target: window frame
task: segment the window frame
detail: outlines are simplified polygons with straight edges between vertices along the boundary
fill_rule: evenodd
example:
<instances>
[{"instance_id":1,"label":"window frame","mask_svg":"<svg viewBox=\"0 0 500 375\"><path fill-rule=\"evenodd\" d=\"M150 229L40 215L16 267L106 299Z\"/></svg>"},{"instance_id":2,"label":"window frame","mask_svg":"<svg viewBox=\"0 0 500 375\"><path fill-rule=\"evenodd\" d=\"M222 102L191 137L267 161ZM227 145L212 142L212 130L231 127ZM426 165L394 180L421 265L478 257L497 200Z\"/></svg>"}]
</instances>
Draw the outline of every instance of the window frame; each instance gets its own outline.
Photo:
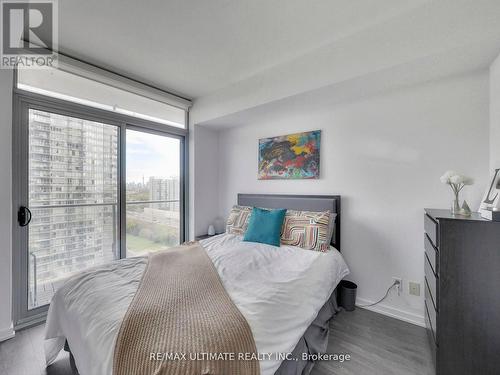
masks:
<instances>
[{"instance_id":1,"label":"window frame","mask_svg":"<svg viewBox=\"0 0 500 375\"><path fill-rule=\"evenodd\" d=\"M189 129L189 110L185 109L186 123L186 128L180 128L122 114L88 106L19 89L16 85L17 75L15 74L13 93L12 166L12 263L13 277L12 291L14 328L18 329L34 325L45 320L49 305L40 306L29 310L27 297L28 279L27 231L17 224L17 211L20 206L28 206L28 187L27 183L28 161L28 112L31 108L73 117L109 124L118 128L118 202L119 221L118 232L120 241L119 248L120 259L126 258L126 129L131 129L179 139L180 143L180 206L180 243L187 239L189 218L188 201L188 187L189 165L188 161Z\"/></svg>"}]
</instances>

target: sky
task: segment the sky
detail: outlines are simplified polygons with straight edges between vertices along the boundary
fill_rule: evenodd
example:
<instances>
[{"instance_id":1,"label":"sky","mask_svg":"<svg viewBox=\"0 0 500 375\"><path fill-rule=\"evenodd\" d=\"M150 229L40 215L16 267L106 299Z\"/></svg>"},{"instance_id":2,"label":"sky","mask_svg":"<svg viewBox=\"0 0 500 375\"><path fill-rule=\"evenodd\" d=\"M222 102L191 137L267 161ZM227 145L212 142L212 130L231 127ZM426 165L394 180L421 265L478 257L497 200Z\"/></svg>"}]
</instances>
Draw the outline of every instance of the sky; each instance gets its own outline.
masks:
<instances>
[{"instance_id":1,"label":"sky","mask_svg":"<svg viewBox=\"0 0 500 375\"><path fill-rule=\"evenodd\" d=\"M180 141L174 138L136 131L131 130L127 130L126 135L126 163L127 183L132 182L142 182L144 175L144 181L147 182L150 176L163 178L174 177L179 177L180 159Z\"/></svg>"}]
</instances>

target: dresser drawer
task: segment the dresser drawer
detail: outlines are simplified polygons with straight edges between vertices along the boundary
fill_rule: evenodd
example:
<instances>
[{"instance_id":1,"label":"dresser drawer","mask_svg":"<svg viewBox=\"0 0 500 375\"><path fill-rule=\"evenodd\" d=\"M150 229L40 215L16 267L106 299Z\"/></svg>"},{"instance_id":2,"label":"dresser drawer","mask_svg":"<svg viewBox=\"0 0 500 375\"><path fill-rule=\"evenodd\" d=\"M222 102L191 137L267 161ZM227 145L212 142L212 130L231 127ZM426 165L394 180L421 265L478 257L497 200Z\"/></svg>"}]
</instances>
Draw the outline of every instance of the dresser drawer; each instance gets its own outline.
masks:
<instances>
[{"instance_id":1,"label":"dresser drawer","mask_svg":"<svg viewBox=\"0 0 500 375\"><path fill-rule=\"evenodd\" d=\"M439 254L438 250L434 247L428 235L424 233L424 244L425 252L432 268L432 269L436 275L439 275L439 271L438 267L439 263Z\"/></svg>"},{"instance_id":2,"label":"dresser drawer","mask_svg":"<svg viewBox=\"0 0 500 375\"><path fill-rule=\"evenodd\" d=\"M425 214L424 217L424 229L432 243L435 247L439 247L438 238L438 223L432 219L429 215Z\"/></svg>"},{"instance_id":3,"label":"dresser drawer","mask_svg":"<svg viewBox=\"0 0 500 375\"><path fill-rule=\"evenodd\" d=\"M431 354L432 362L435 369L437 364L436 361L438 348L437 347L435 339L434 334L431 327L430 328L430 324L428 316L426 312L424 312L425 318L425 322L428 340Z\"/></svg>"},{"instance_id":4,"label":"dresser drawer","mask_svg":"<svg viewBox=\"0 0 500 375\"><path fill-rule=\"evenodd\" d=\"M425 299L430 307L432 305L436 311L438 310L437 301L431 291L429 286L429 282L427 279L427 277L425 277L425 287L424 285L425 290L424 291Z\"/></svg>"},{"instance_id":5,"label":"dresser drawer","mask_svg":"<svg viewBox=\"0 0 500 375\"><path fill-rule=\"evenodd\" d=\"M437 309L439 309L438 297L437 292L437 285L438 279L434 273L431 267L428 259L426 255L425 256L425 262L424 260L425 266L425 278L426 284L428 288L433 301L434 302Z\"/></svg>"},{"instance_id":6,"label":"dresser drawer","mask_svg":"<svg viewBox=\"0 0 500 375\"><path fill-rule=\"evenodd\" d=\"M425 302L425 320L426 326L432 338L433 343L434 342L435 346L438 346L438 344L436 332L436 317L435 312L432 307L428 307L427 302Z\"/></svg>"}]
</instances>

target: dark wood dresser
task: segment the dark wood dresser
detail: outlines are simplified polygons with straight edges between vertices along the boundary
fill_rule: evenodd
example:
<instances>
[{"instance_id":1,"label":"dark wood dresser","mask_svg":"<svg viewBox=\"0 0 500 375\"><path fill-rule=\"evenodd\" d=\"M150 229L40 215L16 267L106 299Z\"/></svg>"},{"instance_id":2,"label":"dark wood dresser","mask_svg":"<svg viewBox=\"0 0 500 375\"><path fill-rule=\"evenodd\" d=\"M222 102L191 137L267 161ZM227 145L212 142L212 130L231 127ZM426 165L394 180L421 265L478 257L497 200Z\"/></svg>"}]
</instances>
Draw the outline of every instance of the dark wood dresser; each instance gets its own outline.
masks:
<instances>
[{"instance_id":1,"label":"dark wood dresser","mask_svg":"<svg viewBox=\"0 0 500 375\"><path fill-rule=\"evenodd\" d=\"M475 213L470 217L452 216L449 210L426 209L424 217L425 277L425 318L436 366L436 375L468 375L472 374L489 375L500 375L500 223L485 220Z\"/></svg>"}]
</instances>

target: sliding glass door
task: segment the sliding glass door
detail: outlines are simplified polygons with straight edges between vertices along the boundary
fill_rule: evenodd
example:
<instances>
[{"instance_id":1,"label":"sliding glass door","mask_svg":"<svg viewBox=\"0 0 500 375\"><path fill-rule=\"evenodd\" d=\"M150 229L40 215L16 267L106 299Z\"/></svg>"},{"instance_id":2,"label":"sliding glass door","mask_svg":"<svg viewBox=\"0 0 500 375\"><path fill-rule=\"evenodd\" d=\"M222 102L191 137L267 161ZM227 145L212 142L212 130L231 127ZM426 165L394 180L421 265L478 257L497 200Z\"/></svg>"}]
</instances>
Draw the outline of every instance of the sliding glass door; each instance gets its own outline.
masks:
<instances>
[{"instance_id":1,"label":"sliding glass door","mask_svg":"<svg viewBox=\"0 0 500 375\"><path fill-rule=\"evenodd\" d=\"M162 134L127 129L126 134L126 251L127 257L147 254L148 252L162 250L179 244L181 240L181 214L180 210L181 172L181 139Z\"/></svg>"},{"instance_id":2,"label":"sliding glass door","mask_svg":"<svg viewBox=\"0 0 500 375\"><path fill-rule=\"evenodd\" d=\"M16 118L14 123L13 164L14 175L13 194L14 220L13 249L15 325L17 329L43 320L52 296L66 280L77 272L124 257L142 255L174 246L184 241L185 222L184 209L185 142L186 130L91 108L33 94L23 95L16 96Z\"/></svg>"},{"instance_id":3,"label":"sliding glass door","mask_svg":"<svg viewBox=\"0 0 500 375\"><path fill-rule=\"evenodd\" d=\"M77 271L119 258L118 217L118 150L119 128L107 124L29 108L28 151L28 207L20 210L22 216L25 210L31 218L28 229L28 308L31 309L48 304L60 283Z\"/></svg>"}]
</instances>

